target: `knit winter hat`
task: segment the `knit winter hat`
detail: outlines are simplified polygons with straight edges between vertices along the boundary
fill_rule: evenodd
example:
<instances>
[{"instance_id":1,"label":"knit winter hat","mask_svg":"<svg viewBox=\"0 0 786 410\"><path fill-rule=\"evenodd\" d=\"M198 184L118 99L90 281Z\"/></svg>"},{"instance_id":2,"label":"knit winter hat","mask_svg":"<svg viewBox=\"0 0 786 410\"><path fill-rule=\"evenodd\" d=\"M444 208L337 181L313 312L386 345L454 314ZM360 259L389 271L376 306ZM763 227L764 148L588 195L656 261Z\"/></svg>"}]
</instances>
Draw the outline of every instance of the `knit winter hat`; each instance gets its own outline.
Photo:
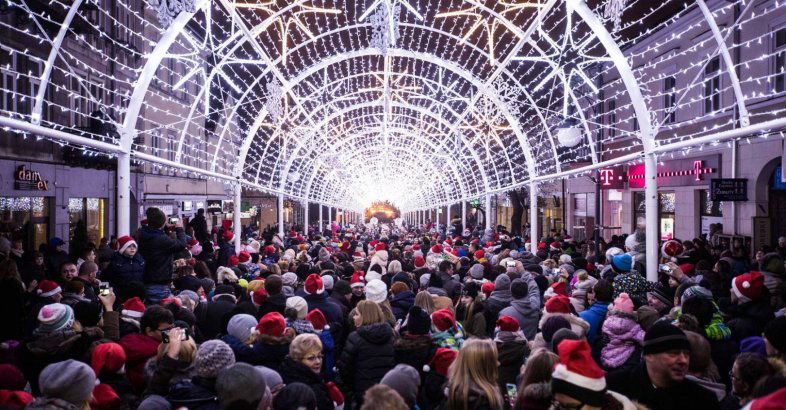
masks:
<instances>
[{"instance_id":1,"label":"knit winter hat","mask_svg":"<svg viewBox=\"0 0 786 410\"><path fill-rule=\"evenodd\" d=\"M563 394L591 406L602 407L605 401L606 385L605 374L592 358L590 345L585 340L563 340L557 348L560 361L555 367L552 376L552 392Z\"/></svg>"},{"instance_id":2,"label":"knit winter hat","mask_svg":"<svg viewBox=\"0 0 786 410\"><path fill-rule=\"evenodd\" d=\"M366 299L373 302L378 303L384 302L387 298L387 287L384 282L378 279L374 279L369 281L366 285L365 290Z\"/></svg>"},{"instance_id":3,"label":"knit winter hat","mask_svg":"<svg viewBox=\"0 0 786 410\"><path fill-rule=\"evenodd\" d=\"M485 267L480 263L475 263L470 269L470 276L474 279L479 280L483 279L485 270Z\"/></svg>"},{"instance_id":4,"label":"knit winter hat","mask_svg":"<svg viewBox=\"0 0 786 410\"><path fill-rule=\"evenodd\" d=\"M485 252L482 250L476 250L473 255L476 260L478 260L484 258L485 258Z\"/></svg>"},{"instance_id":5,"label":"knit winter hat","mask_svg":"<svg viewBox=\"0 0 786 410\"><path fill-rule=\"evenodd\" d=\"M297 311L297 319L304 320L308 311L308 307L307 303L303 297L297 296L293 296L286 299L286 308L290 308Z\"/></svg>"},{"instance_id":6,"label":"knit winter hat","mask_svg":"<svg viewBox=\"0 0 786 410\"><path fill-rule=\"evenodd\" d=\"M365 287L364 274L362 271L357 271L352 274L352 276L350 280L350 285L352 288L359 287Z\"/></svg>"},{"instance_id":7,"label":"knit winter hat","mask_svg":"<svg viewBox=\"0 0 786 410\"><path fill-rule=\"evenodd\" d=\"M306 279L304 285L304 291L308 294L322 294L325 289L323 280L321 276L317 274L310 274Z\"/></svg>"},{"instance_id":8,"label":"knit winter hat","mask_svg":"<svg viewBox=\"0 0 786 410\"><path fill-rule=\"evenodd\" d=\"M660 283L656 283L649 294L667 306L669 309L673 307L673 293L671 289Z\"/></svg>"},{"instance_id":9,"label":"knit winter hat","mask_svg":"<svg viewBox=\"0 0 786 410\"><path fill-rule=\"evenodd\" d=\"M267 387L271 389L279 385L284 385L283 380L278 372L270 368L263 366L254 366L255 369L260 372L265 380Z\"/></svg>"},{"instance_id":10,"label":"knit winter hat","mask_svg":"<svg viewBox=\"0 0 786 410\"><path fill-rule=\"evenodd\" d=\"M764 284L764 277L760 272L752 271L751 272L743 274L733 278L732 283L731 290L741 302L748 302L759 298L763 290Z\"/></svg>"},{"instance_id":11,"label":"knit winter hat","mask_svg":"<svg viewBox=\"0 0 786 410\"><path fill-rule=\"evenodd\" d=\"M71 327L74 321L74 311L70 306L59 303L55 303L46 305L40 309L37 317L39 324L36 330L41 333L49 333Z\"/></svg>"},{"instance_id":12,"label":"knit winter hat","mask_svg":"<svg viewBox=\"0 0 786 410\"><path fill-rule=\"evenodd\" d=\"M643 354L655 354L665 352L671 350L684 350L691 351L691 346L689 340L683 331L679 328L665 321L659 321L652 325L645 333L643 344Z\"/></svg>"},{"instance_id":13,"label":"knit winter hat","mask_svg":"<svg viewBox=\"0 0 786 410\"><path fill-rule=\"evenodd\" d=\"M118 239L119 248L118 251L120 254L124 253L127 248L133 245L134 246L138 248L138 246L136 242L133 237L129 236L123 236L119 238Z\"/></svg>"},{"instance_id":14,"label":"knit winter hat","mask_svg":"<svg viewBox=\"0 0 786 410\"><path fill-rule=\"evenodd\" d=\"M216 379L215 388L219 403L222 409L229 408L239 408L241 403L246 404L245 408L251 408L250 405L259 402L263 397L268 387L261 371L260 371L250 364L239 362L225 368L219 372Z\"/></svg>"},{"instance_id":15,"label":"knit winter hat","mask_svg":"<svg viewBox=\"0 0 786 410\"><path fill-rule=\"evenodd\" d=\"M500 316L496 323L497 328L501 331L516 332L520 329L518 321L514 318L510 316L502 315L504 316Z\"/></svg>"},{"instance_id":16,"label":"knit winter hat","mask_svg":"<svg viewBox=\"0 0 786 410\"><path fill-rule=\"evenodd\" d=\"M560 313L569 314L571 313L570 306L570 299L566 296L559 294L550 298L546 302L544 307L546 313Z\"/></svg>"},{"instance_id":17,"label":"knit winter hat","mask_svg":"<svg viewBox=\"0 0 786 410\"><path fill-rule=\"evenodd\" d=\"M419 372L412 366L405 364L397 364L393 369L389 370L381 380L380 384L389 386L399 394L410 408L416 407L418 393L421 380Z\"/></svg>"},{"instance_id":18,"label":"knit winter hat","mask_svg":"<svg viewBox=\"0 0 786 410\"><path fill-rule=\"evenodd\" d=\"M462 289L462 296L466 296L471 298L474 300L479 294L481 290L481 285L474 281L469 281Z\"/></svg>"},{"instance_id":19,"label":"knit winter hat","mask_svg":"<svg viewBox=\"0 0 786 410\"><path fill-rule=\"evenodd\" d=\"M634 309L634 305L628 294L623 292L619 294L619 296L614 300L613 304L609 306L609 310L614 310L621 311L627 313L633 313Z\"/></svg>"},{"instance_id":20,"label":"knit winter hat","mask_svg":"<svg viewBox=\"0 0 786 410\"><path fill-rule=\"evenodd\" d=\"M325 274L321 276L322 283L323 281L323 286L325 290L332 290L334 286L334 277L329 274Z\"/></svg>"},{"instance_id":21,"label":"knit winter hat","mask_svg":"<svg viewBox=\"0 0 786 410\"><path fill-rule=\"evenodd\" d=\"M102 343L94 348L91 358L91 366L95 373L98 378L103 370L109 373L119 373L125 364L126 358L126 354L122 346L116 343Z\"/></svg>"},{"instance_id":22,"label":"knit winter hat","mask_svg":"<svg viewBox=\"0 0 786 410\"><path fill-rule=\"evenodd\" d=\"M494 289L497 290L506 291L504 290L509 290L510 288L511 281L509 276L505 274L502 274L498 276L494 282Z\"/></svg>"},{"instance_id":23,"label":"knit winter hat","mask_svg":"<svg viewBox=\"0 0 786 410\"><path fill-rule=\"evenodd\" d=\"M10 409L23 409L27 407L30 403L34 401L34 397L28 393L23 391L15 390L0 390L0 405L3 405Z\"/></svg>"},{"instance_id":24,"label":"knit winter hat","mask_svg":"<svg viewBox=\"0 0 786 410\"><path fill-rule=\"evenodd\" d=\"M711 291L699 285L695 285L689 287L685 289L681 297L681 302L684 303L688 300L696 297L705 299L709 300L713 300L713 297Z\"/></svg>"},{"instance_id":25,"label":"knit winter hat","mask_svg":"<svg viewBox=\"0 0 786 410\"><path fill-rule=\"evenodd\" d=\"M428 313L418 306L413 305L409 310L404 323L408 332L413 335L425 335L429 334L431 327L431 318Z\"/></svg>"},{"instance_id":26,"label":"knit winter hat","mask_svg":"<svg viewBox=\"0 0 786 410\"><path fill-rule=\"evenodd\" d=\"M255 329L261 334L270 336L279 337L283 335L286 329L286 324L283 316L278 312L271 312L264 315L259 321Z\"/></svg>"},{"instance_id":27,"label":"knit winter hat","mask_svg":"<svg viewBox=\"0 0 786 410\"><path fill-rule=\"evenodd\" d=\"M252 334L257 324L257 321L255 317L249 314L237 314L231 317L227 325L227 333L237 339L241 342L245 342Z\"/></svg>"},{"instance_id":28,"label":"knit winter hat","mask_svg":"<svg viewBox=\"0 0 786 410\"><path fill-rule=\"evenodd\" d=\"M739 349L741 353L749 352L756 353L763 357L767 357L766 346L765 342L763 337L759 336L749 336L740 340L740 345Z\"/></svg>"},{"instance_id":29,"label":"knit winter hat","mask_svg":"<svg viewBox=\"0 0 786 410\"><path fill-rule=\"evenodd\" d=\"M491 282L485 282L481 287L481 291L488 297L494 290L495 288L495 284Z\"/></svg>"},{"instance_id":30,"label":"knit winter hat","mask_svg":"<svg viewBox=\"0 0 786 410\"><path fill-rule=\"evenodd\" d=\"M575 271L575 267L573 265L567 264L564 264L560 265L560 267L561 271L563 268L567 273L569 275L573 275Z\"/></svg>"},{"instance_id":31,"label":"knit winter hat","mask_svg":"<svg viewBox=\"0 0 786 410\"><path fill-rule=\"evenodd\" d=\"M786 273L786 266L785 268L783 260L777 252L765 254L760 262L759 269L760 271L769 272L777 274L782 274Z\"/></svg>"},{"instance_id":32,"label":"knit winter hat","mask_svg":"<svg viewBox=\"0 0 786 410\"><path fill-rule=\"evenodd\" d=\"M315 330L321 330L330 328L327 323L327 319L320 309L316 308L309 312L306 316L306 320L307 320L311 323Z\"/></svg>"},{"instance_id":33,"label":"knit winter hat","mask_svg":"<svg viewBox=\"0 0 786 410\"><path fill-rule=\"evenodd\" d=\"M39 296L44 297L50 297L58 293L62 292L61 288L56 282L48 280L42 280L38 286L37 292Z\"/></svg>"},{"instance_id":34,"label":"knit winter hat","mask_svg":"<svg viewBox=\"0 0 786 410\"><path fill-rule=\"evenodd\" d=\"M551 344L552 351L556 354L558 354L558 347L562 341L567 340L580 340L583 338L579 336L569 328L563 328L558 330L554 333L552 337Z\"/></svg>"},{"instance_id":35,"label":"knit winter hat","mask_svg":"<svg viewBox=\"0 0 786 410\"><path fill-rule=\"evenodd\" d=\"M214 339L207 341L200 345L197 351L195 361L195 370L197 375L209 379L215 379L221 370L235 363L235 356L233 350L224 341Z\"/></svg>"},{"instance_id":36,"label":"knit winter hat","mask_svg":"<svg viewBox=\"0 0 786 410\"><path fill-rule=\"evenodd\" d=\"M541 327L541 333L544 340L549 343L551 342L554 334L560 329L566 328L570 330L570 324L566 318L561 315L548 317Z\"/></svg>"},{"instance_id":37,"label":"knit winter hat","mask_svg":"<svg viewBox=\"0 0 786 410\"><path fill-rule=\"evenodd\" d=\"M284 286L287 286L294 287L297 283L298 278L296 273L292 272L287 272L282 275L282 282Z\"/></svg>"},{"instance_id":38,"label":"knit winter hat","mask_svg":"<svg viewBox=\"0 0 786 410\"><path fill-rule=\"evenodd\" d=\"M458 355L458 351L448 348L438 348L427 365L423 367L424 372L428 372L432 370L436 373L444 377L448 377L448 370Z\"/></svg>"},{"instance_id":39,"label":"knit winter hat","mask_svg":"<svg viewBox=\"0 0 786 410\"><path fill-rule=\"evenodd\" d=\"M39 386L42 395L48 398L58 398L76 405L80 405L86 402L90 399L95 385L96 379L95 373L87 364L71 359L60 362L57 362L46 366L39 376Z\"/></svg>"},{"instance_id":40,"label":"knit winter hat","mask_svg":"<svg viewBox=\"0 0 786 410\"><path fill-rule=\"evenodd\" d=\"M786 353L786 316L779 316L772 320L765 326L764 333L764 337L770 344L773 347L781 353Z\"/></svg>"},{"instance_id":41,"label":"knit winter hat","mask_svg":"<svg viewBox=\"0 0 786 410\"><path fill-rule=\"evenodd\" d=\"M454 316L450 309L446 308L443 308L431 314L431 318L433 327L437 332L442 332L452 328L452 329L456 329L456 324Z\"/></svg>"},{"instance_id":42,"label":"knit winter hat","mask_svg":"<svg viewBox=\"0 0 786 410\"><path fill-rule=\"evenodd\" d=\"M630 254L625 253L620 255L614 256L611 261L611 264L617 272L629 272L632 268L633 260Z\"/></svg>"}]
</instances>

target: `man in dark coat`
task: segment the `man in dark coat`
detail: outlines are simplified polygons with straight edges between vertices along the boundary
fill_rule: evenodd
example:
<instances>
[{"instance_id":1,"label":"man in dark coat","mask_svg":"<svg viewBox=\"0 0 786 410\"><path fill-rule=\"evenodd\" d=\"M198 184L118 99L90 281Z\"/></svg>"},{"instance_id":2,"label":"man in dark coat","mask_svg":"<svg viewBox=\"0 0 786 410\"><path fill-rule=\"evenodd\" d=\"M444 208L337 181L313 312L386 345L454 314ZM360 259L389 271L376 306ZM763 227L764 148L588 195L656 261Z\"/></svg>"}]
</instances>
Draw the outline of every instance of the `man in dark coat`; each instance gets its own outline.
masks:
<instances>
[{"instance_id":1,"label":"man in dark coat","mask_svg":"<svg viewBox=\"0 0 786 410\"><path fill-rule=\"evenodd\" d=\"M268 294L268 296L263 304L259 308L258 317L261 317L270 312L277 312L283 315L286 307L286 301L287 297L282 293L283 283L282 279L280 275L275 274L269 276L266 280L264 287Z\"/></svg>"},{"instance_id":2,"label":"man in dark coat","mask_svg":"<svg viewBox=\"0 0 786 410\"><path fill-rule=\"evenodd\" d=\"M234 293L234 288L229 285L217 285L212 301L208 303L206 312L199 320L198 326L205 340L214 339L225 333L227 329L222 329L222 324L227 323L226 316L230 315L236 305L237 299Z\"/></svg>"},{"instance_id":3,"label":"man in dark coat","mask_svg":"<svg viewBox=\"0 0 786 410\"><path fill-rule=\"evenodd\" d=\"M50 278L57 278L59 275L59 270L63 263L70 261L68 253L64 251L65 243L60 237L52 237L49 242L49 247L45 256L45 261L48 273Z\"/></svg>"},{"instance_id":4,"label":"man in dark coat","mask_svg":"<svg viewBox=\"0 0 786 410\"><path fill-rule=\"evenodd\" d=\"M210 237L210 234L207 227L207 223L206 219L204 215L205 209L199 209L196 216L189 222L188 226L192 228L194 232L194 235L199 242L209 241Z\"/></svg>"},{"instance_id":5,"label":"man in dark coat","mask_svg":"<svg viewBox=\"0 0 786 410\"><path fill-rule=\"evenodd\" d=\"M179 218L174 230L175 238L171 237L163 229L166 223L166 216L160 209L153 207L146 210L148 225L139 229L137 235L137 241L139 245L139 252L146 261L144 279L146 290L146 301L151 304L156 304L170 295L170 285L173 274L173 256L186 249L186 242L185 233L182 227L182 222Z\"/></svg>"},{"instance_id":6,"label":"man in dark coat","mask_svg":"<svg viewBox=\"0 0 786 410\"><path fill-rule=\"evenodd\" d=\"M657 322L646 332L643 346L644 362L636 368L630 370L607 375L608 388L644 405L653 410L684 408L688 409L719 409L719 404L715 394L685 377L688 373L691 345L685 333L680 329L666 322Z\"/></svg>"},{"instance_id":7,"label":"man in dark coat","mask_svg":"<svg viewBox=\"0 0 786 410\"><path fill-rule=\"evenodd\" d=\"M448 297L452 299L455 302L461 296L461 284L453 278L454 268L453 264L449 261L445 260L440 262L438 266L439 271L438 274L442 280L443 284L443 288L446 292Z\"/></svg>"}]
</instances>

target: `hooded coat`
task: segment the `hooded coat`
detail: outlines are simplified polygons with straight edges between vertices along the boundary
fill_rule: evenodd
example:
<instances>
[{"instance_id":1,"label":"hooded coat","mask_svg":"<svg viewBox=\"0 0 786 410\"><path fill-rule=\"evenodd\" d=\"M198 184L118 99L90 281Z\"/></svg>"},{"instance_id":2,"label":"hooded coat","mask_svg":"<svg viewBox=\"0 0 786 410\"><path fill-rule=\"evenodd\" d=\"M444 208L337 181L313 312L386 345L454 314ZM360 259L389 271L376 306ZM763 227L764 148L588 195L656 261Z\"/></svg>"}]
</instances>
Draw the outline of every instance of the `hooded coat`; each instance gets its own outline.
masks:
<instances>
[{"instance_id":1,"label":"hooded coat","mask_svg":"<svg viewBox=\"0 0 786 410\"><path fill-rule=\"evenodd\" d=\"M524 298L516 299L512 299L509 306L500 311L499 316L510 316L515 318L518 322L520 328L528 340L532 340L537 333L538 327L538 321L540 316L541 300L538 286L529 274L526 271L521 277L528 285L528 293Z\"/></svg>"},{"instance_id":2,"label":"hooded coat","mask_svg":"<svg viewBox=\"0 0 786 410\"><path fill-rule=\"evenodd\" d=\"M607 370L613 370L622 368L624 364L628 368L636 367L640 360L640 351L643 344L644 331L636 321L635 313L629 314L615 310L610 310L602 326L603 338L607 341L601 350L601 365Z\"/></svg>"},{"instance_id":3,"label":"hooded coat","mask_svg":"<svg viewBox=\"0 0 786 410\"><path fill-rule=\"evenodd\" d=\"M394 316L397 320L404 320L409 310L414 304L415 295L411 290L406 290L398 293L393 296L390 301L391 309Z\"/></svg>"},{"instance_id":4,"label":"hooded coat","mask_svg":"<svg viewBox=\"0 0 786 410\"><path fill-rule=\"evenodd\" d=\"M387 322L379 322L359 327L348 336L341 358L339 370L343 380L355 394L355 400L360 402L365 391L375 384L379 383L386 373L395 366L394 341L394 331Z\"/></svg>"}]
</instances>

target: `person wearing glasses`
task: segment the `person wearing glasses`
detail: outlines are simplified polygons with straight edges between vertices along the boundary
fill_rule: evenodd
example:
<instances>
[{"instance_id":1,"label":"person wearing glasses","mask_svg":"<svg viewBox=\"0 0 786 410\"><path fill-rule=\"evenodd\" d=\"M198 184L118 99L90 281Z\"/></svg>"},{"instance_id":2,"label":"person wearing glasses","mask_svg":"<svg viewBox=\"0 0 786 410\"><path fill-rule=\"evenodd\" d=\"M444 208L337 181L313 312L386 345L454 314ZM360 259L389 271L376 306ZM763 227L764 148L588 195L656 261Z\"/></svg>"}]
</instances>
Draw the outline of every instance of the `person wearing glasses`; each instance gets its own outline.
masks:
<instances>
[{"instance_id":1,"label":"person wearing glasses","mask_svg":"<svg viewBox=\"0 0 786 410\"><path fill-rule=\"evenodd\" d=\"M142 316L140 320L140 332L129 334L120 339L118 343L122 346L126 354L126 371L129 380L137 391L142 391L145 385L144 370L145 365L148 359L157 355L159 345L163 338L162 334L172 329L174 321L173 315L171 311L163 307L154 305L147 308Z\"/></svg>"},{"instance_id":2,"label":"person wearing glasses","mask_svg":"<svg viewBox=\"0 0 786 410\"><path fill-rule=\"evenodd\" d=\"M279 372L286 385L297 382L306 384L310 387L316 396L318 409L334 409L335 405L343 403L343 397L337 387L331 382L326 383L321 374L323 365L322 342L317 334L309 333L303 333L294 338L289 348L289 354L283 361Z\"/></svg>"}]
</instances>

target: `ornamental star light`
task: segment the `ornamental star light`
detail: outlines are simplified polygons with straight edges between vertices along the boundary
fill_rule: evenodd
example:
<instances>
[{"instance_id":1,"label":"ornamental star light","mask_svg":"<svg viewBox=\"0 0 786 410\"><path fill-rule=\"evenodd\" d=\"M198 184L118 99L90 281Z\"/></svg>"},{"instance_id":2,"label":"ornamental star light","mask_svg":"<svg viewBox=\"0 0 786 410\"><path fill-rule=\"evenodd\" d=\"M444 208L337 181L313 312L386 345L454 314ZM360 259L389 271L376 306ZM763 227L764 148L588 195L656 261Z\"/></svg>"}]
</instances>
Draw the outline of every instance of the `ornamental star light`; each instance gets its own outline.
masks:
<instances>
[{"instance_id":1,"label":"ornamental star light","mask_svg":"<svg viewBox=\"0 0 786 410\"><path fill-rule=\"evenodd\" d=\"M562 113L563 117L568 117L568 109L571 103L578 107L578 102L572 90L571 84L583 84L590 88L594 93L598 92L597 87L584 70L589 67L604 63L612 62L611 57L595 56L587 54L586 49L597 37L593 31L588 31L587 38L578 43L574 37L573 10L569 5L566 13L564 33L556 40L539 25L536 31L541 38L546 42L553 51L549 53L545 52L536 42L531 39L527 43L539 54L535 56L515 56L512 61L521 61L546 64L552 69L532 90L537 91L541 89L556 76L563 91L563 105Z\"/></svg>"}]
</instances>

